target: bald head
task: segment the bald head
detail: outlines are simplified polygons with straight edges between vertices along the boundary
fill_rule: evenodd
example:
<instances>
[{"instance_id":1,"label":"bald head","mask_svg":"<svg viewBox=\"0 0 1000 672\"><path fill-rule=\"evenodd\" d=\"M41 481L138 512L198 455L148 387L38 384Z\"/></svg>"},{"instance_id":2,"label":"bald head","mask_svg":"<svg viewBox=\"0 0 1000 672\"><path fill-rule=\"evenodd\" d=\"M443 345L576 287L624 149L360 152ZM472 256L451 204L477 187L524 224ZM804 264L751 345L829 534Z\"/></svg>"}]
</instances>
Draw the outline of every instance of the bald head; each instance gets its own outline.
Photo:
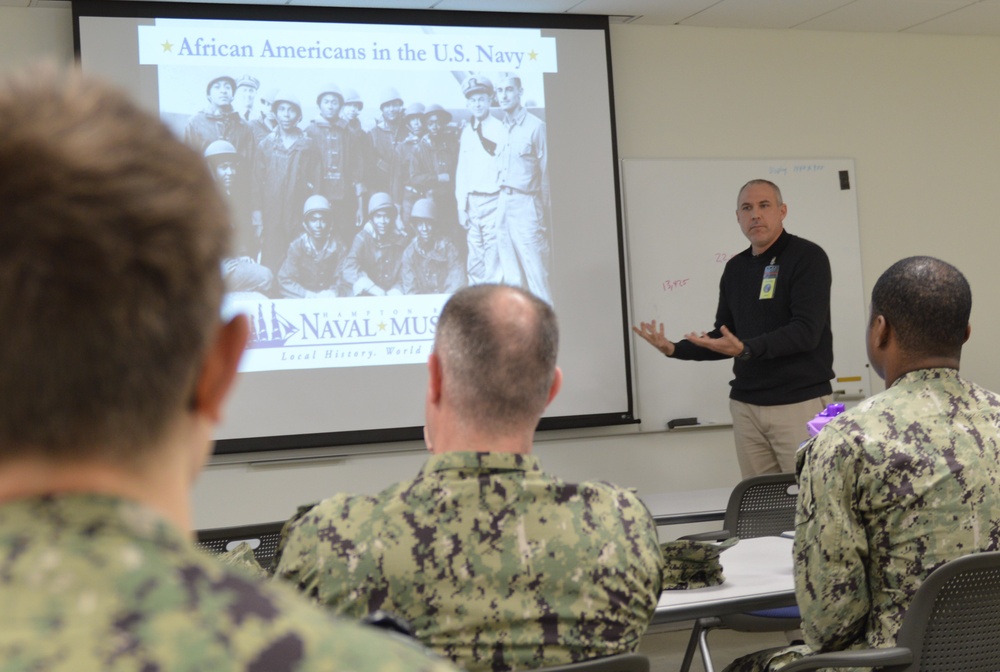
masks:
<instances>
[{"instance_id":1,"label":"bald head","mask_svg":"<svg viewBox=\"0 0 1000 672\"><path fill-rule=\"evenodd\" d=\"M545 408L555 375L558 346L558 328L555 315L550 305L522 289L503 285L478 285L458 291L445 305L436 326L435 351L441 361L444 393L459 418L475 423L480 431L500 435L535 425Z\"/></svg>"},{"instance_id":2,"label":"bald head","mask_svg":"<svg viewBox=\"0 0 1000 672\"><path fill-rule=\"evenodd\" d=\"M743 194L749 187L758 186L765 186L771 188L774 193L775 206L779 206L783 204L782 194L779 187L772 181L764 179L753 179L744 184L739 190L738 195L737 207L738 209L743 201Z\"/></svg>"}]
</instances>

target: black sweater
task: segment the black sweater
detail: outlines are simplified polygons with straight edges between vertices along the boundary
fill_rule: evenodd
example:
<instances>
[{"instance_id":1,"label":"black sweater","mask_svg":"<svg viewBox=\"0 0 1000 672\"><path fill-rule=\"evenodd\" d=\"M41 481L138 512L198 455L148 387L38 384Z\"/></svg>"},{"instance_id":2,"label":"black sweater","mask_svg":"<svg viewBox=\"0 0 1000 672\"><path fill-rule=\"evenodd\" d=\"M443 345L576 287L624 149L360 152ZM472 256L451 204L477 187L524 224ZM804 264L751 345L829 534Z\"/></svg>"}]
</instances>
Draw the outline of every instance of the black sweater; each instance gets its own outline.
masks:
<instances>
[{"instance_id":1,"label":"black sweater","mask_svg":"<svg viewBox=\"0 0 1000 672\"><path fill-rule=\"evenodd\" d=\"M750 349L751 357L746 361L734 360L730 399L763 406L797 403L832 393L830 381L834 374L830 311L831 269L827 255L820 246L784 231L767 251L753 257L750 247L734 257L726 264L720 283L720 294L714 330L708 336L721 337L720 327L724 325ZM677 342L673 357L688 360L714 360L728 357L696 345L686 340ZM760 299L765 267L773 264L779 266L773 298Z\"/></svg>"}]
</instances>

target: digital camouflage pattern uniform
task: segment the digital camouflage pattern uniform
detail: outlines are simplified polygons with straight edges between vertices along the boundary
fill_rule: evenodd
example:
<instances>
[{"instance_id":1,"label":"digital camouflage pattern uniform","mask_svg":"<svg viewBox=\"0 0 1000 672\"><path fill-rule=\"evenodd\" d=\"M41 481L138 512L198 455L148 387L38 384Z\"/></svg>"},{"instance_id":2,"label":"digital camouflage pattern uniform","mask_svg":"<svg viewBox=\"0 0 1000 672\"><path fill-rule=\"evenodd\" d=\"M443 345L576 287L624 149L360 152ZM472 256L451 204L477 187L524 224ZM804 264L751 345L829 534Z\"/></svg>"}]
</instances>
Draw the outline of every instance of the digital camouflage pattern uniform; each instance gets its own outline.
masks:
<instances>
[{"instance_id":1,"label":"digital camouflage pattern uniform","mask_svg":"<svg viewBox=\"0 0 1000 672\"><path fill-rule=\"evenodd\" d=\"M569 484L542 473L536 456L462 451L431 456L416 478L390 487L376 496L336 495L301 513L286 526L286 537L278 550L277 576L295 583L307 594L341 614L359 618L379 609L407 618L422 642L469 670L502 670L556 665L634 650L652 615L660 593L662 563L654 521L641 501L630 491L604 483Z\"/></svg>"},{"instance_id":2,"label":"digital camouflage pattern uniform","mask_svg":"<svg viewBox=\"0 0 1000 672\"><path fill-rule=\"evenodd\" d=\"M264 672L319 670L453 670L451 664L428 655L420 649L354 623L334 621L285 587L254 582L238 571L226 568L196 548L183 534L150 509L115 498L83 494L24 499L0 504L0 666L5 670L43 670L56 672L190 670L256 670Z\"/></svg>"},{"instance_id":3,"label":"digital camouflage pattern uniform","mask_svg":"<svg viewBox=\"0 0 1000 672\"><path fill-rule=\"evenodd\" d=\"M734 663L733 670L766 669L769 657L773 670L811 650L833 651L854 648L893 646L901 620L916 590L929 573L947 561L969 553L1000 550L1000 397L966 380L953 369L935 368L913 371L899 378L890 388L831 421L799 454L799 493L795 540L796 590L806 647L753 655Z\"/></svg>"}]
</instances>

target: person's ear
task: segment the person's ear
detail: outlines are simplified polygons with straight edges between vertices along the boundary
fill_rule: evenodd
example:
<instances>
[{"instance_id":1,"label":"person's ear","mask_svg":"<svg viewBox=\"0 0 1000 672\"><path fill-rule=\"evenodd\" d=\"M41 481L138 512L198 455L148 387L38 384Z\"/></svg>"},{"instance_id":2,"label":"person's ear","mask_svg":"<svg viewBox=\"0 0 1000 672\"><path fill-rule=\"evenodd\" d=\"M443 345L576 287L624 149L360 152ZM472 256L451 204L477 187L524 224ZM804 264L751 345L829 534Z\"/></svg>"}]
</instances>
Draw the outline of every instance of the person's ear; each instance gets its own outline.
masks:
<instances>
[{"instance_id":1,"label":"person's ear","mask_svg":"<svg viewBox=\"0 0 1000 672\"><path fill-rule=\"evenodd\" d=\"M437 405L440 401L442 393L442 378L441 361L436 352L432 352L429 356L428 361L428 402Z\"/></svg>"},{"instance_id":2,"label":"person's ear","mask_svg":"<svg viewBox=\"0 0 1000 672\"><path fill-rule=\"evenodd\" d=\"M196 384L192 410L217 424L221 419L223 406L235 380L239 363L249 337L249 325L245 315L240 314L218 328L206 351Z\"/></svg>"},{"instance_id":3,"label":"person's ear","mask_svg":"<svg viewBox=\"0 0 1000 672\"><path fill-rule=\"evenodd\" d=\"M967 324L965 332L965 336L963 340L963 345L968 341L971 335L971 324Z\"/></svg>"},{"instance_id":4,"label":"person's ear","mask_svg":"<svg viewBox=\"0 0 1000 672\"><path fill-rule=\"evenodd\" d=\"M561 388L563 378L561 370L557 365L554 372L553 382L550 388L546 405L547 406L552 402L559 392Z\"/></svg>"},{"instance_id":5,"label":"person's ear","mask_svg":"<svg viewBox=\"0 0 1000 672\"><path fill-rule=\"evenodd\" d=\"M884 316L880 314L873 317L871 328L873 344L879 349L884 349L888 344L892 328L887 321Z\"/></svg>"}]
</instances>

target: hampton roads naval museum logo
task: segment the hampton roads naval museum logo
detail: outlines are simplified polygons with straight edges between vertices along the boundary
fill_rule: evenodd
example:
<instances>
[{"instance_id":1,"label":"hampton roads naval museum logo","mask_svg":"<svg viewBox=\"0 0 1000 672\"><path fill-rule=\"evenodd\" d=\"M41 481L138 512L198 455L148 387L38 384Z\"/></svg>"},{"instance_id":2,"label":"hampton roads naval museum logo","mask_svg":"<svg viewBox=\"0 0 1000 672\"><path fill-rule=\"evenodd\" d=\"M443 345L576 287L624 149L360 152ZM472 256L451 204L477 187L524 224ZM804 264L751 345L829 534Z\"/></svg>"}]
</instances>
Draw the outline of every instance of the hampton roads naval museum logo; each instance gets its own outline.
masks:
<instances>
[{"instance_id":1,"label":"hampton roads naval museum logo","mask_svg":"<svg viewBox=\"0 0 1000 672\"><path fill-rule=\"evenodd\" d=\"M354 366L424 363L431 350L437 321L447 294L399 297L366 297L319 299L234 299L227 307L228 312L244 312L251 321L251 333L248 348L240 367L241 372L266 371Z\"/></svg>"}]
</instances>

